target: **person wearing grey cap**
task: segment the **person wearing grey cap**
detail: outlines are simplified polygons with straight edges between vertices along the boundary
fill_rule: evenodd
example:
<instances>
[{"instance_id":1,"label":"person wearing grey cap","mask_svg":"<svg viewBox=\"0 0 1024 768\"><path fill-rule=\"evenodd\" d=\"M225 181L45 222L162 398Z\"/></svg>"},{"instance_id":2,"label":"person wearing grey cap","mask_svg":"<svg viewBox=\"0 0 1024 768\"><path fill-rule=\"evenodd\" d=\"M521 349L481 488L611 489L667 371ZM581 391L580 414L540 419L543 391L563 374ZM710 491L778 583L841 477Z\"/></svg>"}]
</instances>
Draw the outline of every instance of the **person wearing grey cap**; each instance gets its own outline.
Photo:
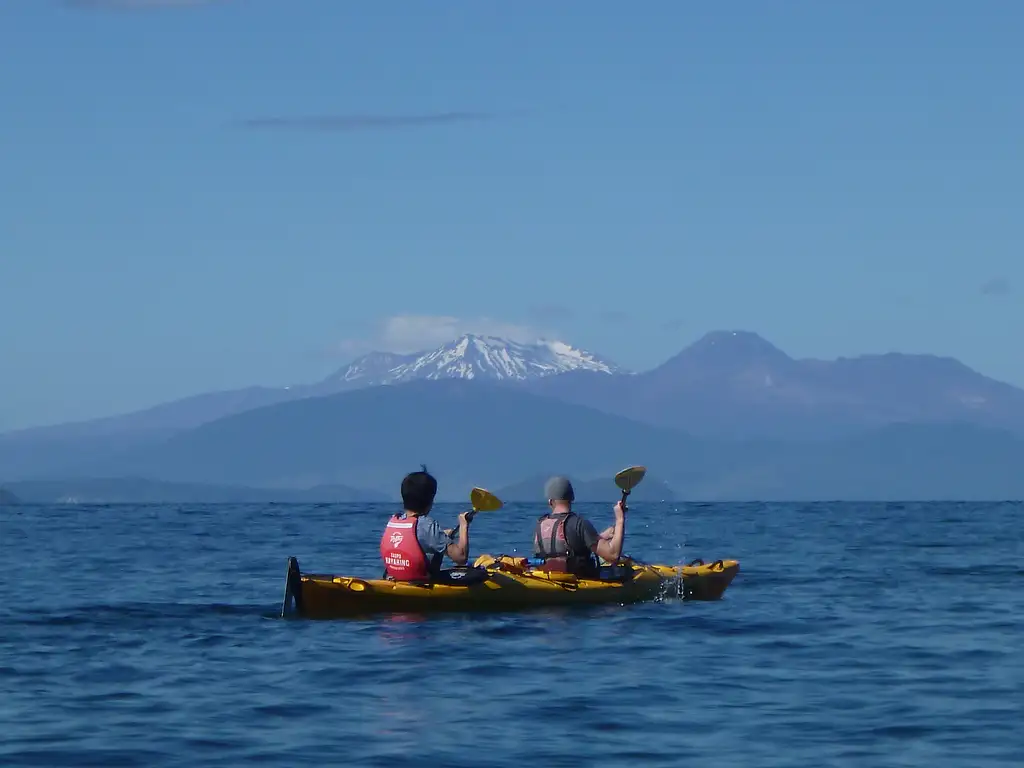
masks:
<instances>
[{"instance_id":1,"label":"person wearing grey cap","mask_svg":"<svg viewBox=\"0 0 1024 768\"><path fill-rule=\"evenodd\" d=\"M539 518L534 533L534 556L543 560L542 570L568 572L581 576L589 576L597 573L595 554L609 563L613 563L621 556L625 522L625 514L620 501L614 507L615 522L613 527L599 534L590 521L574 512L571 507L575 497L572 485L567 477L555 476L546 481L545 490L550 512Z\"/></svg>"}]
</instances>

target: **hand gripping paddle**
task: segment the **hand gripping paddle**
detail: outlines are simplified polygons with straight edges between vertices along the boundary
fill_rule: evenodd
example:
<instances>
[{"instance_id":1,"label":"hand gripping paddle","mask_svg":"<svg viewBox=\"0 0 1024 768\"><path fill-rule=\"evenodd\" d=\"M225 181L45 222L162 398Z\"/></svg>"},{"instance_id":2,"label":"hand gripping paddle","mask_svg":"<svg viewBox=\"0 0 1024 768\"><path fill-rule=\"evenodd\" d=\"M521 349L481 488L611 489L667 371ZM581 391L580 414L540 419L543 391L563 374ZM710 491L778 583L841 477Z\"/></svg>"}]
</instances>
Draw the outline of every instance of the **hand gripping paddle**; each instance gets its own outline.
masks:
<instances>
[{"instance_id":1,"label":"hand gripping paddle","mask_svg":"<svg viewBox=\"0 0 1024 768\"><path fill-rule=\"evenodd\" d=\"M626 500L630 492L642 481L646 474L646 468L642 466L633 466L622 470L615 475L615 483L622 492L621 505L624 513L627 509ZM599 562L606 562L604 558L600 558Z\"/></svg>"}]
</instances>

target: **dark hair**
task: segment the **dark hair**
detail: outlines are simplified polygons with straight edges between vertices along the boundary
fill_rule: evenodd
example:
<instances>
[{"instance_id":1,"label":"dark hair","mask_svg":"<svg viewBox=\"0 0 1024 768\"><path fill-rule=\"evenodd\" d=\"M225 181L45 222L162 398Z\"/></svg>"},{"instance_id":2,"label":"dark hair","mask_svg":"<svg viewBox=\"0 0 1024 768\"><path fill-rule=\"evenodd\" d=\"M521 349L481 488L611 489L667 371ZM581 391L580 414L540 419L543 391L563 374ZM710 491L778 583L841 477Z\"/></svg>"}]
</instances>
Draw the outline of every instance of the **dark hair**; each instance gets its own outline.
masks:
<instances>
[{"instance_id":1,"label":"dark hair","mask_svg":"<svg viewBox=\"0 0 1024 768\"><path fill-rule=\"evenodd\" d=\"M401 484L401 492L404 508L408 511L420 514L426 513L430 508L437 492L437 481L427 470L426 465L421 465L423 470L406 475Z\"/></svg>"}]
</instances>

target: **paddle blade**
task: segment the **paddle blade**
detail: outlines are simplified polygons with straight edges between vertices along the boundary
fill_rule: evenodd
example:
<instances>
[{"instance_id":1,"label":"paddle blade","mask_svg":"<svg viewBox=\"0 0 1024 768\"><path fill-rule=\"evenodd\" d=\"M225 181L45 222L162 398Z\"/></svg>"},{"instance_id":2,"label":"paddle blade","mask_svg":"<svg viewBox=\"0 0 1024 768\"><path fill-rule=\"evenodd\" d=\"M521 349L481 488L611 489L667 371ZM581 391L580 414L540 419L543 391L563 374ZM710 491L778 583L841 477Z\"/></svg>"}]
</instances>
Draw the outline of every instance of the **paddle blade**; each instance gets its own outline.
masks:
<instances>
[{"instance_id":1,"label":"paddle blade","mask_svg":"<svg viewBox=\"0 0 1024 768\"><path fill-rule=\"evenodd\" d=\"M647 471L645 467L641 466L634 466L621 470L615 477L615 482L619 489L627 493L637 486L643 479Z\"/></svg>"},{"instance_id":2,"label":"paddle blade","mask_svg":"<svg viewBox=\"0 0 1024 768\"><path fill-rule=\"evenodd\" d=\"M498 510L503 507L503 502L492 493L482 488L476 487L472 489L470 498L473 509L479 512L489 512Z\"/></svg>"}]
</instances>

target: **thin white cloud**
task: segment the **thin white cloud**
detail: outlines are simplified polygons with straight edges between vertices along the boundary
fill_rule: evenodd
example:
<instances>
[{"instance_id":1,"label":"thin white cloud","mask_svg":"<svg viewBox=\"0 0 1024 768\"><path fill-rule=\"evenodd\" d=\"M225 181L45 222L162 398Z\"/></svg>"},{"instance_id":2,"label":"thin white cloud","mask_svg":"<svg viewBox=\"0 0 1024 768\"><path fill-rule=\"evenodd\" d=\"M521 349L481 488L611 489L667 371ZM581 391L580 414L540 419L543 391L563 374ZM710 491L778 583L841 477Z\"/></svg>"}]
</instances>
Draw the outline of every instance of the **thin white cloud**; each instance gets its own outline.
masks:
<instances>
[{"instance_id":1,"label":"thin white cloud","mask_svg":"<svg viewBox=\"0 0 1024 768\"><path fill-rule=\"evenodd\" d=\"M392 352L404 354L432 349L468 333L495 336L518 342L531 342L544 337L553 337L553 333L525 325L506 322L487 317L473 318L461 318L453 316L413 315L395 315L384 319L369 338L344 340L339 346L340 351L350 354L361 354L371 351Z\"/></svg>"},{"instance_id":2,"label":"thin white cloud","mask_svg":"<svg viewBox=\"0 0 1024 768\"><path fill-rule=\"evenodd\" d=\"M90 10L112 9L141 10L194 7L226 2L226 0L64 0L64 5L74 8Z\"/></svg>"},{"instance_id":3,"label":"thin white cloud","mask_svg":"<svg viewBox=\"0 0 1024 768\"><path fill-rule=\"evenodd\" d=\"M982 284L980 290L983 295L994 296L1003 296L1008 295L1011 291L1011 286L1008 280L1004 277L995 277Z\"/></svg>"},{"instance_id":4,"label":"thin white cloud","mask_svg":"<svg viewBox=\"0 0 1024 768\"><path fill-rule=\"evenodd\" d=\"M326 132L343 132L377 130L387 130L424 127L434 125L484 120L489 119L490 115L474 112L438 112L434 113L390 115L378 114L339 114L302 117L288 117L284 116L246 119L237 124L242 127L254 130L280 130Z\"/></svg>"}]
</instances>

